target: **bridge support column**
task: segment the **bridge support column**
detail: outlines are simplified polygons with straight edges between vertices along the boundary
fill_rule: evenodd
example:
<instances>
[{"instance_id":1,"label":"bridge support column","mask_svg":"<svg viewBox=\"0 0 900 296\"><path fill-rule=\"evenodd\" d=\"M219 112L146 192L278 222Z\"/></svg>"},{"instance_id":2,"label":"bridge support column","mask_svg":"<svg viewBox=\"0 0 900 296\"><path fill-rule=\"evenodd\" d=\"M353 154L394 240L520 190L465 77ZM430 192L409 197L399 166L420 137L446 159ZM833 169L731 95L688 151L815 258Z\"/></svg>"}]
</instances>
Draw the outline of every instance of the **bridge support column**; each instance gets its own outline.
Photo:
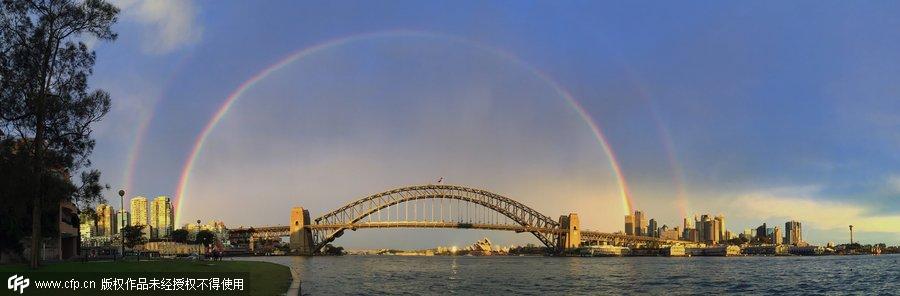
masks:
<instances>
[{"instance_id":1,"label":"bridge support column","mask_svg":"<svg viewBox=\"0 0 900 296\"><path fill-rule=\"evenodd\" d=\"M313 255L314 248L311 230L305 226L310 225L310 217L309 212L301 207L293 207L291 211L290 224L290 247L292 252L296 252L300 255Z\"/></svg>"},{"instance_id":2,"label":"bridge support column","mask_svg":"<svg viewBox=\"0 0 900 296\"><path fill-rule=\"evenodd\" d=\"M580 222L577 213L570 213L568 216L564 215L560 216L559 221L560 229L566 232L559 235L557 244L559 252L563 252L566 250L580 247L581 243L581 235Z\"/></svg>"}]
</instances>

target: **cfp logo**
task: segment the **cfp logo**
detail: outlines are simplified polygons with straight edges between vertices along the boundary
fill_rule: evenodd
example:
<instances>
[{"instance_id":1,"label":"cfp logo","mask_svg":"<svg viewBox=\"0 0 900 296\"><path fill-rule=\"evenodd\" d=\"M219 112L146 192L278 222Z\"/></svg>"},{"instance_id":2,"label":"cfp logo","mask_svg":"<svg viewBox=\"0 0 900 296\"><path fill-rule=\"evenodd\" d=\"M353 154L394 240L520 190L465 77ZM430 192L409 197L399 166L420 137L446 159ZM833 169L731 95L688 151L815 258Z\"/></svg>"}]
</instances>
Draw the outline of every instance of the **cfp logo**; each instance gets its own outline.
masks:
<instances>
[{"instance_id":1,"label":"cfp logo","mask_svg":"<svg viewBox=\"0 0 900 296\"><path fill-rule=\"evenodd\" d=\"M30 283L29 279L23 276L14 275L8 278L8 289L10 289L14 291L14 293L17 289L21 295L24 291L24 288L28 287Z\"/></svg>"}]
</instances>

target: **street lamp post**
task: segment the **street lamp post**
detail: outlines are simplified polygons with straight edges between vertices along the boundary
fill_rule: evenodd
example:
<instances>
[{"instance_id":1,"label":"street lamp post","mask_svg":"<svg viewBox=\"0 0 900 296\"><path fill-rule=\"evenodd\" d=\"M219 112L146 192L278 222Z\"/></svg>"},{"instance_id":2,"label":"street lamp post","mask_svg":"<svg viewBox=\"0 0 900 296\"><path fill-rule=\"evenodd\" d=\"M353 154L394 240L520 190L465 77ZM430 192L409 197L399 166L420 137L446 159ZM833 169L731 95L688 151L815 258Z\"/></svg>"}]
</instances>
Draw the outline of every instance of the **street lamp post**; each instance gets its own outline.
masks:
<instances>
[{"instance_id":1,"label":"street lamp post","mask_svg":"<svg viewBox=\"0 0 900 296\"><path fill-rule=\"evenodd\" d=\"M201 244L199 236L200 231L200 227L201 221L199 218L196 222L197 222L197 227L196 229L197 233L195 236L195 240L197 241L198 245L198 261L200 260L201 256Z\"/></svg>"},{"instance_id":2,"label":"street lamp post","mask_svg":"<svg viewBox=\"0 0 900 296\"><path fill-rule=\"evenodd\" d=\"M124 229L124 225L121 225L119 233L121 238L121 252L123 260L124 260L125 255L124 234L121 229ZM118 193L120 197L120 215L124 214L124 200L125 190L119 189ZM122 221L122 217L119 217L119 220Z\"/></svg>"}]
</instances>

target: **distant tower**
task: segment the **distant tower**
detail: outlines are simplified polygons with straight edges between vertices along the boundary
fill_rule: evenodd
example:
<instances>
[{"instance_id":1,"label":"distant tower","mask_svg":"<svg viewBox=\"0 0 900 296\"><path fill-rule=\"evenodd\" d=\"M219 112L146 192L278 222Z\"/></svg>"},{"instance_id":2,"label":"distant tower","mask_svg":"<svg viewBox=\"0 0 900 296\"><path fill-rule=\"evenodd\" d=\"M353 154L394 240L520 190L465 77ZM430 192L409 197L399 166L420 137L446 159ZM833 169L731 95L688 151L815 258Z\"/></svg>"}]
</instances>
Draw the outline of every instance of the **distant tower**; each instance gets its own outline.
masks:
<instances>
[{"instance_id":1,"label":"distant tower","mask_svg":"<svg viewBox=\"0 0 900 296\"><path fill-rule=\"evenodd\" d=\"M633 215L629 214L625 216L624 224L625 232L626 235L635 235L635 220Z\"/></svg>"},{"instance_id":2,"label":"distant tower","mask_svg":"<svg viewBox=\"0 0 900 296\"><path fill-rule=\"evenodd\" d=\"M853 225L849 225L850 233L850 243L852 246L853 242Z\"/></svg>"}]
</instances>

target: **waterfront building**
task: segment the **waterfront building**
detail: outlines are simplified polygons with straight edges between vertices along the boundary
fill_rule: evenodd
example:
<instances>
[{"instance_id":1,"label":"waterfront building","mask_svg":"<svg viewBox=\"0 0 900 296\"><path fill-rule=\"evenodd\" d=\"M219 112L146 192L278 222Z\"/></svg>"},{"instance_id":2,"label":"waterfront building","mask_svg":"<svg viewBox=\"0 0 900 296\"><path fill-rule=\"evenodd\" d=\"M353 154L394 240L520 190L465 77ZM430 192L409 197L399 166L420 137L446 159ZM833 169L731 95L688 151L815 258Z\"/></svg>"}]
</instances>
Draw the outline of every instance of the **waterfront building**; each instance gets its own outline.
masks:
<instances>
[{"instance_id":1,"label":"waterfront building","mask_svg":"<svg viewBox=\"0 0 900 296\"><path fill-rule=\"evenodd\" d=\"M624 221L625 233L627 235L634 235L635 233L635 227L634 216L630 214L629 214L625 216L625 223Z\"/></svg>"},{"instance_id":2,"label":"waterfront building","mask_svg":"<svg viewBox=\"0 0 900 296\"><path fill-rule=\"evenodd\" d=\"M785 239L784 243L792 245L797 246L801 245L803 241L802 236L801 223L797 221L792 220L785 223Z\"/></svg>"},{"instance_id":3,"label":"waterfront building","mask_svg":"<svg viewBox=\"0 0 900 296\"><path fill-rule=\"evenodd\" d=\"M662 229L661 229L659 238L663 239L670 240L677 240L679 239L681 234L681 230L677 227L673 229ZM663 226L663 228L666 228L666 226Z\"/></svg>"},{"instance_id":4,"label":"waterfront building","mask_svg":"<svg viewBox=\"0 0 900 296\"><path fill-rule=\"evenodd\" d=\"M737 246L729 245L730 246L722 245L720 246L697 247L687 248L685 252L693 256L737 256L741 254L741 248Z\"/></svg>"},{"instance_id":5,"label":"waterfront building","mask_svg":"<svg viewBox=\"0 0 900 296\"><path fill-rule=\"evenodd\" d=\"M171 201L168 196L158 196L152 201L150 208L150 215L151 237L154 238L161 238L168 237L174 229L174 213Z\"/></svg>"},{"instance_id":6,"label":"waterfront building","mask_svg":"<svg viewBox=\"0 0 900 296\"><path fill-rule=\"evenodd\" d=\"M117 233L118 229L116 226L116 215L114 209L109 205L105 204L101 204L97 206L96 212L98 219L97 223L98 227L98 236L111 236Z\"/></svg>"}]
</instances>

